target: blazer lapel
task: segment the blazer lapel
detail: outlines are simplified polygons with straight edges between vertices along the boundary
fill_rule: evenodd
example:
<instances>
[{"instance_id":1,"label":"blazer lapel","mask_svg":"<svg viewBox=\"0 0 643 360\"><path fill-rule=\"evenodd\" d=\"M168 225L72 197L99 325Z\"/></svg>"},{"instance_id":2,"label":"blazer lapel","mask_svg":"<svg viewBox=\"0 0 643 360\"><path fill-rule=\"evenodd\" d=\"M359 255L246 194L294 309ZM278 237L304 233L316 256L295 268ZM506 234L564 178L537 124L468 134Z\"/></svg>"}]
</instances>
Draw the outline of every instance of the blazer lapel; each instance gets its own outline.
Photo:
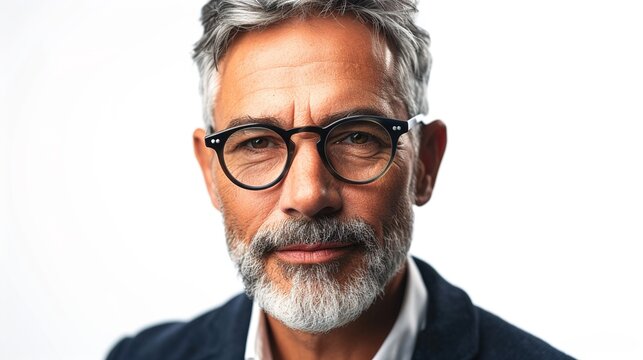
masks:
<instances>
[{"instance_id":1,"label":"blazer lapel","mask_svg":"<svg viewBox=\"0 0 643 360\"><path fill-rule=\"evenodd\" d=\"M210 328L211 350L206 358L210 359L235 360L244 359L252 306L252 302L245 294L241 294L225 305L220 312L220 317L215 320L208 322Z\"/></svg>"},{"instance_id":2,"label":"blazer lapel","mask_svg":"<svg viewBox=\"0 0 643 360\"><path fill-rule=\"evenodd\" d=\"M417 335L413 359L440 360L456 359L460 360L473 358L478 351L479 332L478 315L473 304L465 292L447 282L428 264L418 259L414 258L421 274L429 295L426 328Z\"/></svg>"}]
</instances>

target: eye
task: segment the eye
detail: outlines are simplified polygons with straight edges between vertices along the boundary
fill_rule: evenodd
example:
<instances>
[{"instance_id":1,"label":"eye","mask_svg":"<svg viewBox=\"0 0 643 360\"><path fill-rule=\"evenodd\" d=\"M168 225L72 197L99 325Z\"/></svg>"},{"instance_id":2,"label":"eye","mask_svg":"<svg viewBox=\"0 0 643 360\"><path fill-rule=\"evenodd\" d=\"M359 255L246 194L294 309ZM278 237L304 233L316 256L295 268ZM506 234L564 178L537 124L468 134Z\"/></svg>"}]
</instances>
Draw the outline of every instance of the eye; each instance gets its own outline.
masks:
<instances>
[{"instance_id":1,"label":"eye","mask_svg":"<svg viewBox=\"0 0 643 360\"><path fill-rule=\"evenodd\" d=\"M255 138L251 139L246 142L246 146L256 149L262 149L267 147L270 146L270 142L271 141L266 138Z\"/></svg>"},{"instance_id":2,"label":"eye","mask_svg":"<svg viewBox=\"0 0 643 360\"><path fill-rule=\"evenodd\" d=\"M365 132L356 131L348 134L342 139L337 142L359 145L370 143L376 143L378 142L376 138L370 134Z\"/></svg>"},{"instance_id":3,"label":"eye","mask_svg":"<svg viewBox=\"0 0 643 360\"><path fill-rule=\"evenodd\" d=\"M234 131L226 141L224 149L226 153L242 152L251 153L265 153L266 151L282 149L286 148L284 141L279 134L270 129L262 127L249 127Z\"/></svg>"},{"instance_id":4,"label":"eye","mask_svg":"<svg viewBox=\"0 0 643 360\"><path fill-rule=\"evenodd\" d=\"M370 140L370 135L363 133L359 132L355 132L349 136L350 142L357 144L363 144Z\"/></svg>"}]
</instances>

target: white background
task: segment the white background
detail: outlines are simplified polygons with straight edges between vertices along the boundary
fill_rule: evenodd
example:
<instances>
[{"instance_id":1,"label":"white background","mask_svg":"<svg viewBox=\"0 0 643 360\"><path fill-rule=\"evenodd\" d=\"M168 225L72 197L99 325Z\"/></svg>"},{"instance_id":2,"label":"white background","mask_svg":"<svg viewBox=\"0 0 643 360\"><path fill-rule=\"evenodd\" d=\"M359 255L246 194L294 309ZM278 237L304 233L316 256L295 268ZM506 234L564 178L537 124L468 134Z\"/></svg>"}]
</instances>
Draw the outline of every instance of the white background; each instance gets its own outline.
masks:
<instances>
[{"instance_id":1,"label":"white background","mask_svg":"<svg viewBox=\"0 0 643 360\"><path fill-rule=\"evenodd\" d=\"M200 1L1 0L0 15L0 359L100 359L119 337L160 321L193 318L242 289L227 256L220 215L211 207L192 151L191 130L201 125L196 69L191 60L191 47L200 35ZM448 280L466 289L475 302L575 356L586 359L643 358L642 263L643 144L641 12L634 1L459 1L433 0L422 3L421 23L432 33L434 61L430 87L431 117L444 119L449 128L449 144L432 202L418 210L413 253L433 264Z\"/></svg>"}]
</instances>

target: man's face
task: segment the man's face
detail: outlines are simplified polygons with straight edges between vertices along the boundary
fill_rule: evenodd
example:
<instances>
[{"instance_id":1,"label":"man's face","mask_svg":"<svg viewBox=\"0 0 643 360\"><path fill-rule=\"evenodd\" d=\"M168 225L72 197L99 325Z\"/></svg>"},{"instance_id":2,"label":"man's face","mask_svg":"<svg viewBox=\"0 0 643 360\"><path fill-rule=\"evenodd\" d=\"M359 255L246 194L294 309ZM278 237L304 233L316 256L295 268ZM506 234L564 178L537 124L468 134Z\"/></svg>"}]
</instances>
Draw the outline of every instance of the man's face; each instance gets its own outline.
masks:
<instances>
[{"instance_id":1,"label":"man's face","mask_svg":"<svg viewBox=\"0 0 643 360\"><path fill-rule=\"evenodd\" d=\"M394 78L392 56L386 41L373 35L370 28L350 17L324 18L293 20L259 31L253 31L238 35L219 65L220 86L215 99L214 115L216 132L228 128L241 121L260 121L269 117L284 129L306 126L326 126L329 118L366 113L405 120L407 116L404 106L396 96L390 79ZM370 230L375 243L384 248L393 230L393 237L404 237L396 246L405 253L408 248L411 222L411 188L414 156L410 135L401 136L394 163L383 177L369 184L355 185L345 183L333 177L326 169L316 150L317 135L302 133L291 138L296 146L294 159L287 175L281 182L271 188L259 191L246 190L236 186L224 175L214 155L203 170L212 174L209 188L213 202L223 213L230 248L236 261L267 232L277 232L287 224L306 224L320 220L343 224L357 221L363 227L352 228L357 232ZM344 284L365 271L368 253L364 246L351 246L311 251L297 247L292 251L273 249L266 253L254 254L260 262L262 272L275 291L290 292L292 287L294 270L329 265L333 270L326 273L342 289ZM330 244L344 239L329 239ZM378 256L388 256L381 251Z\"/></svg>"}]
</instances>

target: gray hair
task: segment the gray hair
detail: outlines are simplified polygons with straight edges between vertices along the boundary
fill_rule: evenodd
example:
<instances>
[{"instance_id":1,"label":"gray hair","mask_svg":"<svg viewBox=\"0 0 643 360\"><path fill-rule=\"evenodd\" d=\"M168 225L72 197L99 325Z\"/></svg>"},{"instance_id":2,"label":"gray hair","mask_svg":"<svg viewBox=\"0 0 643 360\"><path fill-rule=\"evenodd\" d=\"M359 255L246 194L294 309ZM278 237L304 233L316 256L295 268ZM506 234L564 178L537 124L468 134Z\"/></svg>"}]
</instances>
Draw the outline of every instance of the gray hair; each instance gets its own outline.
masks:
<instances>
[{"instance_id":1,"label":"gray hair","mask_svg":"<svg viewBox=\"0 0 643 360\"><path fill-rule=\"evenodd\" d=\"M430 39L428 33L413 22L417 9L415 0L210 0L202 9L201 21L204 28L203 36L195 45L193 57L198 66L200 74L200 88L203 104L203 114L206 127L214 125L213 119L214 99L218 86L217 67L237 33L262 28L295 17L344 15L349 14L370 25L376 32L384 35L392 49L395 60L395 84L409 116L428 112L428 104L426 93L431 63L431 56L429 50Z\"/></svg>"}]
</instances>

